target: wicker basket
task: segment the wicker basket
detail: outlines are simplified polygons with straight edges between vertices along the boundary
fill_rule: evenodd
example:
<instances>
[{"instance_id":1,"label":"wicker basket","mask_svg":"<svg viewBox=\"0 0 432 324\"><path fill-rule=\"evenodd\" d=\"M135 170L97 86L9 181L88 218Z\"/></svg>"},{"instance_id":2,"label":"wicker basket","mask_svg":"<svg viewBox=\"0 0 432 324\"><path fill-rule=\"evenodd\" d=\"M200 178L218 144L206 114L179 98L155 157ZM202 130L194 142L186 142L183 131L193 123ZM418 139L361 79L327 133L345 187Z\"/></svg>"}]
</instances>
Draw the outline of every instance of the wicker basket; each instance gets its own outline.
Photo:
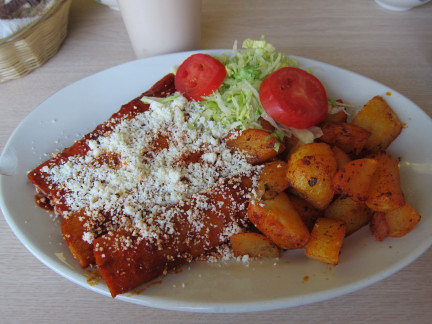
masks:
<instances>
[{"instance_id":1,"label":"wicker basket","mask_svg":"<svg viewBox=\"0 0 432 324\"><path fill-rule=\"evenodd\" d=\"M67 32L68 17L70 5L72 0L58 0L40 17L28 25L12 35L4 39L0 40L0 83L26 75L43 64L56 53L66 36Z\"/></svg>"}]
</instances>

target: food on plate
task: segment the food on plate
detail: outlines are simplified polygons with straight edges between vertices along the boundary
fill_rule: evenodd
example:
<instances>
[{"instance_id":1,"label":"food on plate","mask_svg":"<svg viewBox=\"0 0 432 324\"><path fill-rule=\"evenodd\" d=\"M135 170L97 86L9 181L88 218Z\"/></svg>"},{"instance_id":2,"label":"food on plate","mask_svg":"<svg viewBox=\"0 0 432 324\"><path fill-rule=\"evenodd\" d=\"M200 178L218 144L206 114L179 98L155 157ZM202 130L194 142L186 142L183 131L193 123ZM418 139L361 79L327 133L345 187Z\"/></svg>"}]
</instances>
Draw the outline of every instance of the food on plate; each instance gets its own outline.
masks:
<instances>
[{"instance_id":1,"label":"food on plate","mask_svg":"<svg viewBox=\"0 0 432 324\"><path fill-rule=\"evenodd\" d=\"M372 218L370 222L370 229L376 241L382 241L387 237L389 236L389 227L387 223L385 218L385 214L381 212L377 212L379 213L373 213Z\"/></svg>"},{"instance_id":2,"label":"food on plate","mask_svg":"<svg viewBox=\"0 0 432 324\"><path fill-rule=\"evenodd\" d=\"M141 284L151 280L182 264L195 258L227 241L234 234L238 233L240 228L245 227L245 209L248 197L250 193L247 186L243 186L240 179L229 178L222 183L211 187L204 193L195 194L190 198L180 201L176 204L159 210L157 215L148 215L152 222L142 221L156 228L144 228L149 234L139 233L136 227L112 231L95 239L93 244L96 263L113 296L127 292Z\"/></svg>"},{"instance_id":3,"label":"food on plate","mask_svg":"<svg viewBox=\"0 0 432 324\"><path fill-rule=\"evenodd\" d=\"M225 67L221 62L209 55L200 53L192 55L183 62L177 71L175 78L175 88L179 91L189 100L195 100L199 101L204 99L202 98L211 94L220 87L226 76L226 71Z\"/></svg>"},{"instance_id":4,"label":"food on plate","mask_svg":"<svg viewBox=\"0 0 432 324\"><path fill-rule=\"evenodd\" d=\"M264 130L258 129L248 129L238 132L232 132L227 135L225 139L227 146L242 153L248 153L244 155L248 162L252 164L259 164L274 158L285 149L284 145L280 143L277 138L270 136L270 133Z\"/></svg>"},{"instance_id":5,"label":"food on plate","mask_svg":"<svg viewBox=\"0 0 432 324\"><path fill-rule=\"evenodd\" d=\"M222 128L212 127L206 123L196 122L193 129L186 121L194 115L184 97L178 96L166 102L151 97L151 104L146 104L141 100L133 100L95 131L29 173L29 178L50 201L62 219L62 232L71 251L83 267L96 263L113 296L126 292L229 240L230 236L247 226L247 202L250 198L261 167L248 163L243 154L229 148L223 140L227 132ZM155 97L172 89L173 77L167 76L156 88L146 93Z\"/></svg>"},{"instance_id":6,"label":"food on plate","mask_svg":"<svg viewBox=\"0 0 432 324\"><path fill-rule=\"evenodd\" d=\"M366 204L371 210L378 212L390 211L399 208L406 204L400 181L398 161L393 157L382 151L369 156L377 161L377 167L373 175L368 193L367 195Z\"/></svg>"},{"instance_id":7,"label":"food on plate","mask_svg":"<svg viewBox=\"0 0 432 324\"><path fill-rule=\"evenodd\" d=\"M297 249L305 247L309 239L310 233L297 211L291 203L288 195L284 192L280 192L275 198L260 201L256 200L252 200L249 204L248 211L249 220L254 224L257 229L268 237L278 246L283 249Z\"/></svg>"},{"instance_id":8,"label":"food on plate","mask_svg":"<svg viewBox=\"0 0 432 324\"><path fill-rule=\"evenodd\" d=\"M288 179L286 176L286 169L287 165L286 162L279 160L264 163L258 182L257 189L258 195L264 199L268 199L273 198L279 193L283 191L289 187Z\"/></svg>"},{"instance_id":9,"label":"food on plate","mask_svg":"<svg viewBox=\"0 0 432 324\"><path fill-rule=\"evenodd\" d=\"M334 175L332 182L334 192L345 197L349 197L354 200L360 202L364 202L367 200L368 194L373 177L378 164L377 160L369 158L362 158L360 159L356 159L349 162Z\"/></svg>"},{"instance_id":10,"label":"food on plate","mask_svg":"<svg viewBox=\"0 0 432 324\"><path fill-rule=\"evenodd\" d=\"M311 205L309 202L302 198L297 195L292 194L288 193L290 201L293 206L297 211L302 219L310 233L315 223L318 218L323 216L323 211L320 210Z\"/></svg>"},{"instance_id":11,"label":"food on plate","mask_svg":"<svg viewBox=\"0 0 432 324\"><path fill-rule=\"evenodd\" d=\"M321 210L327 207L333 198L334 194L334 190L332 187L332 179L337 171L337 161L330 146L325 143L309 143L299 147L289 158L286 175L289 181L291 187L298 194L312 204L316 208Z\"/></svg>"},{"instance_id":12,"label":"food on plate","mask_svg":"<svg viewBox=\"0 0 432 324\"><path fill-rule=\"evenodd\" d=\"M328 264L337 265L339 261L339 256L340 252L346 232L346 223L341 220L330 218L318 218L314 225L305 253L307 257L321 261Z\"/></svg>"},{"instance_id":13,"label":"food on plate","mask_svg":"<svg viewBox=\"0 0 432 324\"><path fill-rule=\"evenodd\" d=\"M365 145L365 150L372 152L376 152L382 150L386 150L391 143L395 140L397 136L401 133L403 126L401 122L396 114L381 96L375 96L362 108L352 121L353 125L359 126L371 133L371 135Z\"/></svg>"},{"instance_id":14,"label":"food on plate","mask_svg":"<svg viewBox=\"0 0 432 324\"><path fill-rule=\"evenodd\" d=\"M313 75L299 68L293 67L285 67L279 69L268 76L263 81L259 90L261 103L266 112L275 120L280 123L290 127L301 128L305 128L316 125L324 120L328 113L328 101L325 89L321 82Z\"/></svg>"},{"instance_id":15,"label":"food on plate","mask_svg":"<svg viewBox=\"0 0 432 324\"><path fill-rule=\"evenodd\" d=\"M345 235L348 236L350 235L369 223L372 218L373 212L365 203L356 201L348 197L338 196L326 209L324 212L324 217L328 218L332 218L344 221L346 225L346 231Z\"/></svg>"},{"instance_id":16,"label":"food on plate","mask_svg":"<svg viewBox=\"0 0 432 324\"><path fill-rule=\"evenodd\" d=\"M342 122L344 123L328 122L321 127L323 134L320 138L320 140L331 145L340 149L349 154L352 153L359 154L362 150L367 142L369 138L371 133L363 128L350 123ZM352 152L350 151L355 150Z\"/></svg>"},{"instance_id":17,"label":"food on plate","mask_svg":"<svg viewBox=\"0 0 432 324\"><path fill-rule=\"evenodd\" d=\"M279 258L284 251L303 249L306 257L337 265L345 237L368 225L376 240L407 235L420 220L420 214L405 201L400 183L397 160L384 151L401 132L401 123L394 112L381 97L377 96L368 101L359 113L349 116L342 101L328 98L323 84L312 74L299 68L296 61L277 51L263 39L244 41L242 50L234 46L233 53L215 57L204 54L194 54L181 63L174 74L168 74L147 91L123 106L105 122L76 142L29 172L28 177L61 220L61 231L70 251L82 267L97 266L113 297L126 292L198 258L203 259L222 245L229 245L235 258L242 260L253 258Z\"/></svg>"},{"instance_id":18,"label":"food on plate","mask_svg":"<svg viewBox=\"0 0 432 324\"><path fill-rule=\"evenodd\" d=\"M420 215L413 207L408 204L406 204L401 207L387 212L376 212L373 217L371 224L371 229L377 241L381 241L388 237L401 237L409 233L418 223L421 219Z\"/></svg>"},{"instance_id":19,"label":"food on plate","mask_svg":"<svg viewBox=\"0 0 432 324\"><path fill-rule=\"evenodd\" d=\"M280 250L269 238L262 234L254 232L247 232L235 234L230 237L230 241L233 251L234 256L239 257L247 256L254 258L280 258Z\"/></svg>"},{"instance_id":20,"label":"food on plate","mask_svg":"<svg viewBox=\"0 0 432 324\"><path fill-rule=\"evenodd\" d=\"M401 237L405 235L411 231L417 224L421 218L418 212L409 204L406 204L401 207L384 213L385 215L385 220L389 228L389 237Z\"/></svg>"},{"instance_id":21,"label":"food on plate","mask_svg":"<svg viewBox=\"0 0 432 324\"><path fill-rule=\"evenodd\" d=\"M351 160L350 156L337 146L333 146L332 149L333 152L336 159L337 165L338 170L342 168L344 166L349 162L351 161Z\"/></svg>"}]
</instances>

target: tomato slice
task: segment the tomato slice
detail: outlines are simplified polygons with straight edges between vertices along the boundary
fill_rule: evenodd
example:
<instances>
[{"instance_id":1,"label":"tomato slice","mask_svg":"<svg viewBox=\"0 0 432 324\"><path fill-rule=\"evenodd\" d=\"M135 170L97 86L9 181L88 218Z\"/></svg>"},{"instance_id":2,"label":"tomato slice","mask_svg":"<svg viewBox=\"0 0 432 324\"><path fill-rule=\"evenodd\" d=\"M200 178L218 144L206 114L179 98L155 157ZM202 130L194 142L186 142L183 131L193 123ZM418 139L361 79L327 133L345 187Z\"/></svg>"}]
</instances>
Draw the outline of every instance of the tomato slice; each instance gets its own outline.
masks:
<instances>
[{"instance_id":1,"label":"tomato slice","mask_svg":"<svg viewBox=\"0 0 432 324\"><path fill-rule=\"evenodd\" d=\"M301 129L316 125L325 119L328 112L328 103L325 89L321 82L314 76L302 69L289 67L284 67L274 72L265 78L260 87L259 94L261 103L266 112L276 121L286 126Z\"/></svg>"},{"instance_id":2,"label":"tomato slice","mask_svg":"<svg viewBox=\"0 0 432 324\"><path fill-rule=\"evenodd\" d=\"M175 89L180 92L189 100L201 101L203 96L207 96L211 94L219 88L226 76L226 70L224 65L216 59L209 55L205 54L194 54L185 60L178 68L175 78Z\"/></svg>"}]
</instances>

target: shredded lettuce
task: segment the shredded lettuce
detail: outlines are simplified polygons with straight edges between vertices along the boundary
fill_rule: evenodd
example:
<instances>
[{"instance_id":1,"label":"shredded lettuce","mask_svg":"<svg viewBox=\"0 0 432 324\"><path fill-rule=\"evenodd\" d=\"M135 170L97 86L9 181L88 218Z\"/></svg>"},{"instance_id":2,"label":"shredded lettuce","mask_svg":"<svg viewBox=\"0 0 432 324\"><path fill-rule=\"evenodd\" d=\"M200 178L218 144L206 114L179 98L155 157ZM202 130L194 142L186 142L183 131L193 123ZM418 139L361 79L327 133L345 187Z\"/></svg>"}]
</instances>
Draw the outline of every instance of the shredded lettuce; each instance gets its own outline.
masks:
<instances>
[{"instance_id":1,"label":"shredded lettuce","mask_svg":"<svg viewBox=\"0 0 432 324\"><path fill-rule=\"evenodd\" d=\"M171 96L161 98L151 97L145 96L141 97L141 101L145 103L150 104L154 101L161 103L165 103L171 101L172 101L180 96L180 94L176 94Z\"/></svg>"},{"instance_id":2,"label":"shredded lettuce","mask_svg":"<svg viewBox=\"0 0 432 324\"><path fill-rule=\"evenodd\" d=\"M259 88L265 77L283 67L298 67L298 61L276 50L274 46L261 37L259 40L247 39L243 41L241 49L237 49L237 42L235 42L231 53L215 57L226 66L227 75L219 89L199 102L191 102L194 106L194 117L188 121L188 126L193 128L195 121L204 118L208 121L218 123L228 130L238 129L242 130L250 128L262 128L259 119L263 118L272 124L276 130L272 135L282 141L285 136L295 136L305 143L309 143L322 134L318 127L300 130L284 126L272 119L264 110L259 99Z\"/></svg>"},{"instance_id":3,"label":"shredded lettuce","mask_svg":"<svg viewBox=\"0 0 432 324\"><path fill-rule=\"evenodd\" d=\"M217 121L230 129L236 129L259 128L260 125L258 121L263 111L259 98L259 88L264 78L268 75L282 67L288 66L293 67L298 67L297 61L278 51L262 37L258 40L247 39L243 42L241 51L237 49L237 43L234 44L232 53L222 55L217 58L225 65L227 72L227 76L219 89L196 105L196 109L201 111L202 115L211 120Z\"/></svg>"}]
</instances>

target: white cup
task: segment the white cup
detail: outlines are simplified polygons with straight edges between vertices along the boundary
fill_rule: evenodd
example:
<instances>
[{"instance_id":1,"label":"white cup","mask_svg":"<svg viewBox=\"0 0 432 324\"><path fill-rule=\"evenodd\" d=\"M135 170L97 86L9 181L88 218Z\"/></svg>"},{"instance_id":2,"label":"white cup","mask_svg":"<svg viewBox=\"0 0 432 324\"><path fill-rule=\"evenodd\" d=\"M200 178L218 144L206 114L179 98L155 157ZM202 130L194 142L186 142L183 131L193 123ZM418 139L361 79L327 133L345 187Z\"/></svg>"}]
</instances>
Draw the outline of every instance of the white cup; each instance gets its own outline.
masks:
<instances>
[{"instance_id":1,"label":"white cup","mask_svg":"<svg viewBox=\"0 0 432 324\"><path fill-rule=\"evenodd\" d=\"M424 4L430 1L431 0L375 0L376 3L382 7L389 10L398 11L405 11Z\"/></svg>"},{"instance_id":2,"label":"white cup","mask_svg":"<svg viewBox=\"0 0 432 324\"><path fill-rule=\"evenodd\" d=\"M182 51L199 49L201 38L201 0L118 0L120 11L136 56L140 58L162 54Z\"/></svg>"}]
</instances>

